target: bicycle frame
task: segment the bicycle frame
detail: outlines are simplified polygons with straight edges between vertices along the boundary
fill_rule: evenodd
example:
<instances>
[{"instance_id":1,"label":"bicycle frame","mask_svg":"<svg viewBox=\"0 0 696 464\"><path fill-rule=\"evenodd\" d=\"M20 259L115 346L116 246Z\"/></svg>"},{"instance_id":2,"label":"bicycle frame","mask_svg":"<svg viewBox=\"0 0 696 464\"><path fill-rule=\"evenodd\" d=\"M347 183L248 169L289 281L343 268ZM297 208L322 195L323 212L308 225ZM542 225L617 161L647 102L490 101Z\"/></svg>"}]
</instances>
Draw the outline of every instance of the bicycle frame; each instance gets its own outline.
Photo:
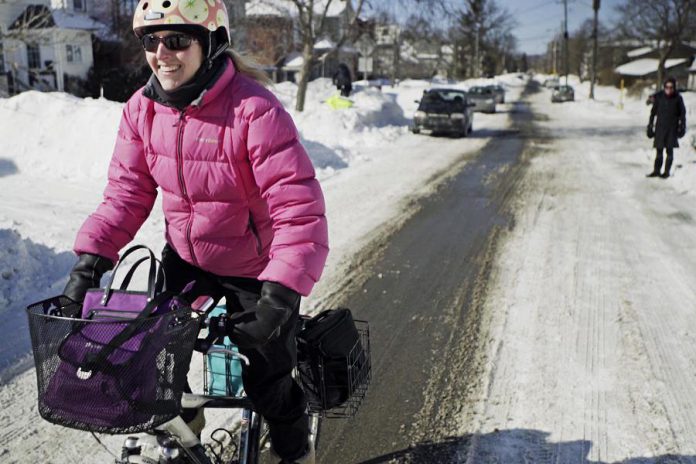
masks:
<instances>
[{"instance_id":1,"label":"bicycle frame","mask_svg":"<svg viewBox=\"0 0 696 464\"><path fill-rule=\"evenodd\" d=\"M184 454L189 464L216 464L207 454L200 440L191 430L181 417L181 415L155 428L155 435L150 435L152 443L138 443L131 441L130 447L128 444L132 437L126 440L126 444L122 450L122 459L116 464L150 463L147 457L142 457L138 454L131 454L148 447L157 449L160 456L169 456L172 463L183 462L178 460L179 448ZM182 408L218 409L242 409L242 416L238 444L238 459L227 464L258 464L263 436L263 418L255 412L253 406L248 398L244 396L237 397L217 396L188 393L184 393L182 397ZM309 438L313 444L317 443L321 418L318 414L310 413L310 433ZM248 365L249 361L246 357L235 351L215 348L215 352L222 352L238 358ZM158 436L156 432L161 432L162 436ZM172 440L167 444L166 439Z\"/></svg>"}]
</instances>

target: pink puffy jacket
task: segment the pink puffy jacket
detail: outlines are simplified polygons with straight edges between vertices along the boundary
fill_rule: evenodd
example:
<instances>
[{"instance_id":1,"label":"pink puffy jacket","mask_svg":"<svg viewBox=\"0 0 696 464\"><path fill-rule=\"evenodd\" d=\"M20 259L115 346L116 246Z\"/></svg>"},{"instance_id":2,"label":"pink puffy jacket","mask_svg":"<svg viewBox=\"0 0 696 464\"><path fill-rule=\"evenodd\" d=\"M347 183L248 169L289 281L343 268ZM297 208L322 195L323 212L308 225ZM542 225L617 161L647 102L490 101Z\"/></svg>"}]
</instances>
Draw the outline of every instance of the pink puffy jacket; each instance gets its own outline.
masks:
<instances>
[{"instance_id":1,"label":"pink puffy jacket","mask_svg":"<svg viewBox=\"0 0 696 464\"><path fill-rule=\"evenodd\" d=\"M138 91L127 103L124 109L102 203L79 230L74 249L77 254L87 252L117 260L119 250L129 243L150 213L157 194L157 187L161 187L166 225L166 240L186 262L217 275L246 277L278 282L306 296L320 276L328 253L328 236L323 196L311 162L299 141L297 131L291 118L271 92L247 76L237 73L230 59L223 74L210 90L204 93L199 103L189 106L184 112L156 103Z\"/></svg>"}]
</instances>

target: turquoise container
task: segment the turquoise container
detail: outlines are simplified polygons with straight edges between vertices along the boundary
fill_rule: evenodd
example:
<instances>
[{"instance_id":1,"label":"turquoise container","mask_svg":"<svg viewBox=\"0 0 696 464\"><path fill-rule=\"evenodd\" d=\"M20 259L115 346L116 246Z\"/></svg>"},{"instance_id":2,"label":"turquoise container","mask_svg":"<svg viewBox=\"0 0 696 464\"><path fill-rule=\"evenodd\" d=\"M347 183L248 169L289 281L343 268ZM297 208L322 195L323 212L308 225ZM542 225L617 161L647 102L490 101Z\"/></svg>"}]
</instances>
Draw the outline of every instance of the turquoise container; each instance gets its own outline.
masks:
<instances>
[{"instance_id":1,"label":"turquoise container","mask_svg":"<svg viewBox=\"0 0 696 464\"><path fill-rule=\"evenodd\" d=\"M242 366L240 360L224 353L211 353L206 355L206 394L218 396L240 396L243 390L242 377ZM230 341L228 337L224 337L224 345L213 345L213 348L223 348L237 352L238 348ZM226 311L225 306L218 306L211 311L210 316L218 316Z\"/></svg>"}]
</instances>

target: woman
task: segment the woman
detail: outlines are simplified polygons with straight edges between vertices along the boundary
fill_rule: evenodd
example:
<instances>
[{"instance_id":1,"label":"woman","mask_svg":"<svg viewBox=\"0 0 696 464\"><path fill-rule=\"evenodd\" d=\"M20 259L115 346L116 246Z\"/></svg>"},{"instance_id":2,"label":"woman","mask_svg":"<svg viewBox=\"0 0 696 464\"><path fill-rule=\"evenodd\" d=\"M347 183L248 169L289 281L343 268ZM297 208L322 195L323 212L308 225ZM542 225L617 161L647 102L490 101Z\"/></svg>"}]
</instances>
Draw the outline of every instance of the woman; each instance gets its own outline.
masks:
<instances>
[{"instance_id":1,"label":"woman","mask_svg":"<svg viewBox=\"0 0 696 464\"><path fill-rule=\"evenodd\" d=\"M245 391L269 425L274 452L282 463L314 463L314 451L308 444L308 420L303 392L290 376L296 361L294 334L301 294L307 296L320 276L329 251L323 197L311 162L299 141L296 127L280 103L261 83L265 79L229 50L229 19L222 0L139 1L132 26L144 48L146 60L153 72L149 82L128 101L123 112L103 202L79 230L74 249L79 257L64 293L79 302L88 288L99 286L101 276L118 260L118 251L130 242L152 210L158 187L162 190L166 244L161 256L169 290L178 291L195 279L199 292L225 299L234 327L233 339L252 363L243 373ZM185 418L192 419L191 411L184 411Z\"/></svg>"},{"instance_id":2,"label":"woman","mask_svg":"<svg viewBox=\"0 0 696 464\"><path fill-rule=\"evenodd\" d=\"M676 90L676 80L671 77L664 82L664 90L655 94L647 131L648 138L654 138L654 146L656 153L653 171L646 177L657 177L668 178L673 161L673 149L679 147L678 138L684 137L686 130L686 112L683 99ZM666 149L667 156L664 173L660 173L663 162L663 153ZM657 116L657 123L654 127L654 121Z\"/></svg>"}]
</instances>

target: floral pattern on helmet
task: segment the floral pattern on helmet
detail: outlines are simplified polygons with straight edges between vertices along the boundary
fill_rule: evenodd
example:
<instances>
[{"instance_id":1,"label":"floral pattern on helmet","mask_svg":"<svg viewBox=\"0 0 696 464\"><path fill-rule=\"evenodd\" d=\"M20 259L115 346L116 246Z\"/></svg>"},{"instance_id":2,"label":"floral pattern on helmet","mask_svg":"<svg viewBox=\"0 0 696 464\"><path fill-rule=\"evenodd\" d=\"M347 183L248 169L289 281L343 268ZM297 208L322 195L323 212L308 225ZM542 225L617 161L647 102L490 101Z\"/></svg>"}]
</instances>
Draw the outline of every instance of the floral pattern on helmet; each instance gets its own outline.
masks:
<instances>
[{"instance_id":1,"label":"floral pattern on helmet","mask_svg":"<svg viewBox=\"0 0 696 464\"><path fill-rule=\"evenodd\" d=\"M228 34L230 30L228 13L222 0L140 0L136 8L133 20L133 30L137 33L139 29L150 26L156 26L172 24L180 24L200 26L212 31L216 30L221 27L225 28Z\"/></svg>"}]
</instances>

